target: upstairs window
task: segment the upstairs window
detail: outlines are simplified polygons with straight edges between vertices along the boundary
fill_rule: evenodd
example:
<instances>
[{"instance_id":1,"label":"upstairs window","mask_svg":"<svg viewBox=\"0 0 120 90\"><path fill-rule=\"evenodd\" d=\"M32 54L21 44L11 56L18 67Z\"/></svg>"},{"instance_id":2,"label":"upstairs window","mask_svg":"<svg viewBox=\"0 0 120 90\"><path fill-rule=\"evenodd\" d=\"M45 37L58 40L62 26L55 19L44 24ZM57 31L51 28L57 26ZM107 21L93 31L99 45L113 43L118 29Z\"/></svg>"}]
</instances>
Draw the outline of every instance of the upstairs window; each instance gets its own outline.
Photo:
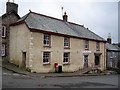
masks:
<instances>
[{"instance_id":1,"label":"upstairs window","mask_svg":"<svg viewBox=\"0 0 120 90\"><path fill-rule=\"evenodd\" d=\"M6 37L6 26L2 26L1 36L4 37Z\"/></svg>"},{"instance_id":2,"label":"upstairs window","mask_svg":"<svg viewBox=\"0 0 120 90\"><path fill-rule=\"evenodd\" d=\"M85 44L84 47L85 49L89 49L89 41L87 40L85 40Z\"/></svg>"},{"instance_id":3,"label":"upstairs window","mask_svg":"<svg viewBox=\"0 0 120 90\"><path fill-rule=\"evenodd\" d=\"M96 42L96 50L99 51L100 49L100 43L98 42Z\"/></svg>"},{"instance_id":4,"label":"upstairs window","mask_svg":"<svg viewBox=\"0 0 120 90\"><path fill-rule=\"evenodd\" d=\"M44 46L50 46L50 40L51 42L50 38L51 39L50 35L46 34L44 34Z\"/></svg>"},{"instance_id":5,"label":"upstairs window","mask_svg":"<svg viewBox=\"0 0 120 90\"><path fill-rule=\"evenodd\" d=\"M70 38L66 37L64 37L64 48L70 48Z\"/></svg>"},{"instance_id":6,"label":"upstairs window","mask_svg":"<svg viewBox=\"0 0 120 90\"><path fill-rule=\"evenodd\" d=\"M63 56L64 58L63 57L63 62L64 64L68 64L70 61L70 53L69 52L65 52Z\"/></svg>"},{"instance_id":7,"label":"upstairs window","mask_svg":"<svg viewBox=\"0 0 120 90\"><path fill-rule=\"evenodd\" d=\"M49 64L50 62L50 52L43 52L43 64Z\"/></svg>"}]
</instances>

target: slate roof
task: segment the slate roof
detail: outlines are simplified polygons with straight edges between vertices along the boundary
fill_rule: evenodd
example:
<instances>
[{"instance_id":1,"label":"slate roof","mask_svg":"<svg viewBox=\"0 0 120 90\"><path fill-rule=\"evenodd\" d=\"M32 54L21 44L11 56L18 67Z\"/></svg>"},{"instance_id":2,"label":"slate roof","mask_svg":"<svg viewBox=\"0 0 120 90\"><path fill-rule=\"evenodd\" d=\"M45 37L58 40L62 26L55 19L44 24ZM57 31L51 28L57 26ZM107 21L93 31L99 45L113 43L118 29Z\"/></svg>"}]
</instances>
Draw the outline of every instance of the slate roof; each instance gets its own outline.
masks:
<instances>
[{"instance_id":1,"label":"slate roof","mask_svg":"<svg viewBox=\"0 0 120 90\"><path fill-rule=\"evenodd\" d=\"M107 43L106 42L106 46L107 50L116 51L120 51L120 48L117 46Z\"/></svg>"},{"instance_id":2,"label":"slate roof","mask_svg":"<svg viewBox=\"0 0 120 90\"><path fill-rule=\"evenodd\" d=\"M86 28L82 25L80 25L70 22L66 22L62 20L48 16L40 14L34 12L30 12L17 21L17 23L24 21L27 24L28 28L32 29L41 30L48 32L53 32L57 34L57 33L60 34L72 36L80 38L91 39L93 40L104 41L104 42L107 41L96 34Z\"/></svg>"}]
</instances>

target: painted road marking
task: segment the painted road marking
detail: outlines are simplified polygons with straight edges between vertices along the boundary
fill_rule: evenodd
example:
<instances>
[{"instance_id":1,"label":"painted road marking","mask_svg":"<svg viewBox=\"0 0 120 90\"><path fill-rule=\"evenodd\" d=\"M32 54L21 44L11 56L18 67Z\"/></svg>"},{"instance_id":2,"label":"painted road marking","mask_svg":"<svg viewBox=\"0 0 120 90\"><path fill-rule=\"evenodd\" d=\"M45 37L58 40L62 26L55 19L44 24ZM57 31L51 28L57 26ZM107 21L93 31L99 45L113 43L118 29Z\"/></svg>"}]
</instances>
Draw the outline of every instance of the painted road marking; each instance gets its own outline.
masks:
<instances>
[{"instance_id":1,"label":"painted road marking","mask_svg":"<svg viewBox=\"0 0 120 90\"><path fill-rule=\"evenodd\" d=\"M14 73L13 75L15 76L19 76L21 74Z\"/></svg>"},{"instance_id":2,"label":"painted road marking","mask_svg":"<svg viewBox=\"0 0 120 90\"><path fill-rule=\"evenodd\" d=\"M11 73L3 73L3 75L13 76L11 75L16 76L21 76L26 78L30 78L30 76L26 75L21 75L17 73L9 74Z\"/></svg>"},{"instance_id":3,"label":"painted road marking","mask_svg":"<svg viewBox=\"0 0 120 90\"><path fill-rule=\"evenodd\" d=\"M11 75L13 74L7 73L2 73L5 75Z\"/></svg>"}]
</instances>

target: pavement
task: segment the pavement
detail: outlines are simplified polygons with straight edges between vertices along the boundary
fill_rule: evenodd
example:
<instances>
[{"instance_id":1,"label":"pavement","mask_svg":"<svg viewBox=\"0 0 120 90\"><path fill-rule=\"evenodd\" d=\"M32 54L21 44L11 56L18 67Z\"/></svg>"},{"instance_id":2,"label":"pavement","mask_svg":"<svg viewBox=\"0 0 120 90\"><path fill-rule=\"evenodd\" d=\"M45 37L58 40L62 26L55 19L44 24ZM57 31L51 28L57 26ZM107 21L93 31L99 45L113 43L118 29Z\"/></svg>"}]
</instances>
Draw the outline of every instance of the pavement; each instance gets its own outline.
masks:
<instances>
[{"instance_id":1,"label":"pavement","mask_svg":"<svg viewBox=\"0 0 120 90\"><path fill-rule=\"evenodd\" d=\"M96 74L83 74L83 72L79 71L71 73L53 73L55 72L51 73L35 73L29 72L24 68L20 68L17 66L8 62L2 62L2 66L1 64L0 67L1 67L8 70L14 72L12 73L16 73L24 75L34 76L47 77L69 77L82 76L92 76L103 75L116 74L115 72L111 71L104 71L104 73Z\"/></svg>"}]
</instances>

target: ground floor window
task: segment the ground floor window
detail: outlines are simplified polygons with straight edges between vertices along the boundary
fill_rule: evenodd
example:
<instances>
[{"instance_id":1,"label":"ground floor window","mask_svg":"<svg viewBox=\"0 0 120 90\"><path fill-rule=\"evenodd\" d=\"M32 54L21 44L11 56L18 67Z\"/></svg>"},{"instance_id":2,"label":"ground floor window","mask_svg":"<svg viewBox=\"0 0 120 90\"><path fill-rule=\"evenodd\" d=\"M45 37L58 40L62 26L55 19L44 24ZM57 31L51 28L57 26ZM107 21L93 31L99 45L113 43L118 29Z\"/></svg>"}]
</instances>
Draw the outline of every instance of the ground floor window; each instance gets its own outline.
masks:
<instances>
[{"instance_id":1,"label":"ground floor window","mask_svg":"<svg viewBox=\"0 0 120 90\"><path fill-rule=\"evenodd\" d=\"M68 64L70 61L70 53L69 52L65 52L63 55L64 59L63 57L63 63Z\"/></svg>"},{"instance_id":2,"label":"ground floor window","mask_svg":"<svg viewBox=\"0 0 120 90\"><path fill-rule=\"evenodd\" d=\"M88 55L84 55L84 68L87 68L88 66Z\"/></svg>"},{"instance_id":3,"label":"ground floor window","mask_svg":"<svg viewBox=\"0 0 120 90\"><path fill-rule=\"evenodd\" d=\"M50 52L43 52L43 64L49 64L50 62Z\"/></svg>"},{"instance_id":4,"label":"ground floor window","mask_svg":"<svg viewBox=\"0 0 120 90\"><path fill-rule=\"evenodd\" d=\"M0 52L1 56L5 56L5 44L2 44Z\"/></svg>"},{"instance_id":5,"label":"ground floor window","mask_svg":"<svg viewBox=\"0 0 120 90\"><path fill-rule=\"evenodd\" d=\"M99 56L95 56L95 65L99 65L100 64L100 60Z\"/></svg>"}]
</instances>

